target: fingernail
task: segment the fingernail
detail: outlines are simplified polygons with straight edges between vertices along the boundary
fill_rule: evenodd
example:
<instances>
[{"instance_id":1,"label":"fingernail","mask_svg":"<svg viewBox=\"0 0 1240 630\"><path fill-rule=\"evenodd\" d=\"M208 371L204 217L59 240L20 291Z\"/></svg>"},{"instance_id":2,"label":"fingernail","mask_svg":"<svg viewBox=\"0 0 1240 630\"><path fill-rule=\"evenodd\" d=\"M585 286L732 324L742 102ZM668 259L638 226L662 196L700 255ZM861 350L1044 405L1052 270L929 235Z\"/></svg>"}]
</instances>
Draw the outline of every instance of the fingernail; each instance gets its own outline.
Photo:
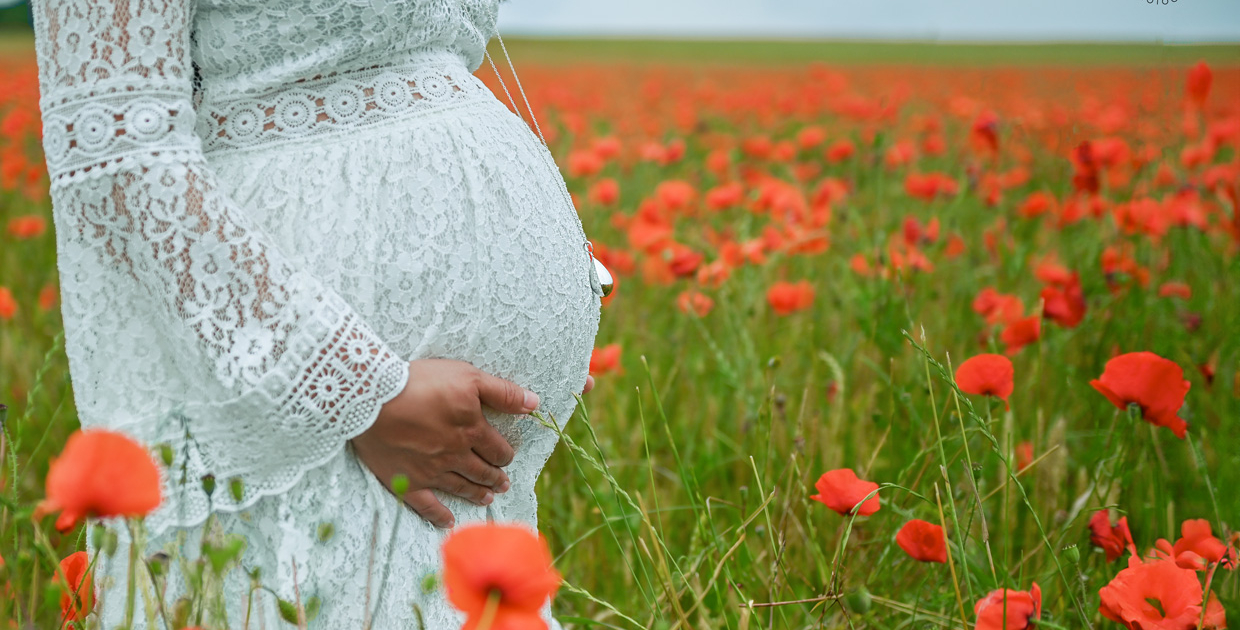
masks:
<instances>
[{"instance_id":1,"label":"fingernail","mask_svg":"<svg viewBox=\"0 0 1240 630\"><path fill-rule=\"evenodd\" d=\"M455 523L456 522L452 519L449 520L445 522L447 523L442 527L445 529L450 529L454 527Z\"/></svg>"},{"instance_id":2,"label":"fingernail","mask_svg":"<svg viewBox=\"0 0 1240 630\"><path fill-rule=\"evenodd\" d=\"M507 492L510 488L510 481L505 481L499 486L498 491L499 493L503 493Z\"/></svg>"},{"instance_id":3,"label":"fingernail","mask_svg":"<svg viewBox=\"0 0 1240 630\"><path fill-rule=\"evenodd\" d=\"M483 506L489 505L493 502L494 498L494 494L488 491L484 496L481 502Z\"/></svg>"},{"instance_id":4,"label":"fingernail","mask_svg":"<svg viewBox=\"0 0 1240 630\"><path fill-rule=\"evenodd\" d=\"M533 411L538 407L539 401L538 395L533 392L526 390L524 394L524 406L527 411Z\"/></svg>"}]
</instances>

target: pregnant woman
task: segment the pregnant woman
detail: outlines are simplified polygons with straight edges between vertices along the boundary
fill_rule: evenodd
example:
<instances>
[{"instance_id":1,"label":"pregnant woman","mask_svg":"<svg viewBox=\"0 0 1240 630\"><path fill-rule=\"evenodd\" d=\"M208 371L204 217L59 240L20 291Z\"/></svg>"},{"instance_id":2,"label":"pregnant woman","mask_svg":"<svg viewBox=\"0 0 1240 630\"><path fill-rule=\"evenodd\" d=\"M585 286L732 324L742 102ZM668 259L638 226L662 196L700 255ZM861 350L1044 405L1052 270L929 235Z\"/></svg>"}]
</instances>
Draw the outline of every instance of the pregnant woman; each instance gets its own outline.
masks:
<instances>
[{"instance_id":1,"label":"pregnant woman","mask_svg":"<svg viewBox=\"0 0 1240 630\"><path fill-rule=\"evenodd\" d=\"M458 628L461 620L428 577L438 572L440 543L453 527L487 519L536 525L535 480L556 442L556 433L528 414L535 409L563 424L584 387L601 305L583 230L554 163L527 126L474 77L494 32L498 0L37 0L34 6L46 158L51 176L67 351L81 424L122 431L174 455L164 478L164 504L147 519L140 552L196 557L203 538L245 537L241 568L228 573L213 627L280 628L277 600L322 602L313 628ZM111 522L122 543L115 555L100 554L96 574L103 627L116 627L123 618L130 532ZM158 604L138 596L137 628L157 619ZM174 570L163 599L169 609L186 587ZM409 491L395 498L390 483L397 473L409 478Z\"/></svg>"}]
</instances>

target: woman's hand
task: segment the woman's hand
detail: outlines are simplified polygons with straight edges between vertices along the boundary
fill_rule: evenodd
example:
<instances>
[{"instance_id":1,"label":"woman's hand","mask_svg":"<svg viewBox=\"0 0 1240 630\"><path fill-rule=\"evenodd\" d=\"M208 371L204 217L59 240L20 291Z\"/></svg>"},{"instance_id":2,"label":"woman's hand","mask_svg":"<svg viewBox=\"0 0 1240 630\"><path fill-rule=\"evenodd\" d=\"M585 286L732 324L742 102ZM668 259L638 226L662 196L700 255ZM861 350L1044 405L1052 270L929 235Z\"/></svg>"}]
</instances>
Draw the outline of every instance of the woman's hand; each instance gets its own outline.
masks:
<instances>
[{"instance_id":1,"label":"woman's hand","mask_svg":"<svg viewBox=\"0 0 1240 630\"><path fill-rule=\"evenodd\" d=\"M418 514L438 527L451 528L455 518L431 490L436 489L467 499L479 505L489 505L496 494L509 490L509 479L501 468L513 461L514 449L483 417L483 405L504 413L525 414L537 409L539 396L513 383L483 372L466 362L443 359L425 359L410 362L408 381L403 391L383 406L375 423L366 431L351 440L358 457L390 491L392 479L400 473L408 478L409 486L402 499Z\"/></svg>"}]
</instances>

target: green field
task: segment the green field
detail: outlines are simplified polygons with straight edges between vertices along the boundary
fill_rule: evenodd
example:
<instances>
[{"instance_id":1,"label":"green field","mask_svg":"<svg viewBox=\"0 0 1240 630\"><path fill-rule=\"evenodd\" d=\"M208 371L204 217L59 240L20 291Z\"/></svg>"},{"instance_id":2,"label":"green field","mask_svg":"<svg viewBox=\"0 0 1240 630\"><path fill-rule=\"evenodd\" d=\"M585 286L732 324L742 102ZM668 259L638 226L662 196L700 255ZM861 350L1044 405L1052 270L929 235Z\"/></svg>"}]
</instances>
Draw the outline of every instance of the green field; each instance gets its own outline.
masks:
<instances>
[{"instance_id":1,"label":"green field","mask_svg":"<svg viewBox=\"0 0 1240 630\"><path fill-rule=\"evenodd\" d=\"M723 64L753 63L766 64L820 62L842 64L872 64L1059 65L1183 65L1201 59L1213 64L1240 65L1240 44L1194 45L1131 43L1052 43L1036 44L833 41L692 40L601 38L586 39L564 38L532 38L515 36L504 39L514 58L541 63L608 62ZM19 53L33 48L33 40L26 32L9 28L8 32L0 31L0 54ZM490 51L497 60L501 55L498 41L492 41Z\"/></svg>"},{"instance_id":2,"label":"green field","mask_svg":"<svg viewBox=\"0 0 1240 630\"><path fill-rule=\"evenodd\" d=\"M572 61L625 61L649 63L672 62L726 64L749 63L804 63L816 61L839 64L924 64L1005 65L1050 64L1054 65L1161 64L1184 64L1203 59L1211 63L1233 65L1240 64L1240 45L1182 45L1058 43L1032 44L889 42L853 41L710 41L607 39L532 39L504 38L514 57L545 63ZM498 45L492 41L492 56L497 54Z\"/></svg>"}]
</instances>

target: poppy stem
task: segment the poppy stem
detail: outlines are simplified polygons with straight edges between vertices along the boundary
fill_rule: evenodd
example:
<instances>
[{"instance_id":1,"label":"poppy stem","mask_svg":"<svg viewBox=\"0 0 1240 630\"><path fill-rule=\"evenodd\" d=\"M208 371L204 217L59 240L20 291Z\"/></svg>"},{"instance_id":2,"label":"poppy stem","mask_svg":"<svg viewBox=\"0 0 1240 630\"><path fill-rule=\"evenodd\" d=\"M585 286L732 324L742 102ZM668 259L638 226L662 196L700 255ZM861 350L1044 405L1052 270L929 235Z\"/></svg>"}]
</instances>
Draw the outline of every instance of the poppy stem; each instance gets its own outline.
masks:
<instances>
[{"instance_id":1,"label":"poppy stem","mask_svg":"<svg viewBox=\"0 0 1240 630\"><path fill-rule=\"evenodd\" d=\"M488 597L477 626L477 630L490 630L496 619L501 598L501 594L499 590L494 588L490 590Z\"/></svg>"},{"instance_id":2,"label":"poppy stem","mask_svg":"<svg viewBox=\"0 0 1240 630\"><path fill-rule=\"evenodd\" d=\"M817 597L797 600L758 603L756 602L751 602L739 605L742 607L761 608L800 604L825 602L826 601L832 601L840 599L843 596L831 594Z\"/></svg>"},{"instance_id":3,"label":"poppy stem","mask_svg":"<svg viewBox=\"0 0 1240 630\"><path fill-rule=\"evenodd\" d=\"M1205 619L1208 611L1208 607L1212 583L1215 572L1219 565L1218 563L1214 563L1208 569L1203 590L1201 606L1201 611L1196 628L1200 630L1204 629Z\"/></svg>"},{"instance_id":4,"label":"poppy stem","mask_svg":"<svg viewBox=\"0 0 1240 630\"><path fill-rule=\"evenodd\" d=\"M139 532L135 530L133 519L125 518L126 524L130 534L128 576L124 628L132 628L136 594L136 568L138 561L138 547L143 542L139 540Z\"/></svg>"}]
</instances>

